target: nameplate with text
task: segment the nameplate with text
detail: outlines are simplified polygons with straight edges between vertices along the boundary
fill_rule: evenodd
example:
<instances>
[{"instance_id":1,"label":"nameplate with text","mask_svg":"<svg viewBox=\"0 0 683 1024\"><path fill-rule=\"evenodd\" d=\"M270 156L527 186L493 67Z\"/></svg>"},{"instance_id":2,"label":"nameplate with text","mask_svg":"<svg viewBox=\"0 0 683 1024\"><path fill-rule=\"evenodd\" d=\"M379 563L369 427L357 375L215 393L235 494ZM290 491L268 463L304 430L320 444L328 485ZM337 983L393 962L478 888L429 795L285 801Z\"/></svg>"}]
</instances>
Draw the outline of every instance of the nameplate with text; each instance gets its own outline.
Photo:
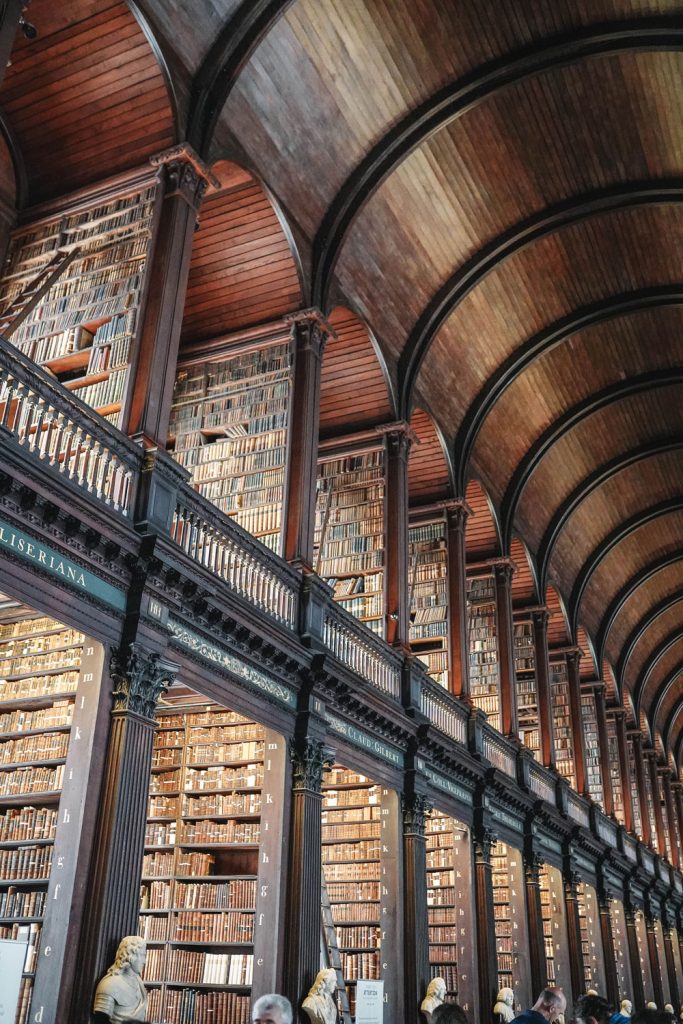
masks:
<instances>
[{"instance_id":1,"label":"nameplate with text","mask_svg":"<svg viewBox=\"0 0 683 1024\"><path fill-rule=\"evenodd\" d=\"M385 761L402 768L404 764L404 756L402 752L352 725L328 713L324 714L330 730L347 739L354 745L366 750Z\"/></svg>"},{"instance_id":2,"label":"nameplate with text","mask_svg":"<svg viewBox=\"0 0 683 1024\"><path fill-rule=\"evenodd\" d=\"M215 665L228 671L258 691L271 697L290 708L295 708L297 699L294 691L284 684L270 676L254 668L231 653L201 637L180 623L169 617L168 628L175 640L182 646Z\"/></svg>"},{"instance_id":3,"label":"nameplate with text","mask_svg":"<svg viewBox=\"0 0 683 1024\"><path fill-rule=\"evenodd\" d=\"M429 780L434 786L451 795L463 803L470 805L472 802L472 793L466 788L436 772L426 767L426 775Z\"/></svg>"}]
</instances>

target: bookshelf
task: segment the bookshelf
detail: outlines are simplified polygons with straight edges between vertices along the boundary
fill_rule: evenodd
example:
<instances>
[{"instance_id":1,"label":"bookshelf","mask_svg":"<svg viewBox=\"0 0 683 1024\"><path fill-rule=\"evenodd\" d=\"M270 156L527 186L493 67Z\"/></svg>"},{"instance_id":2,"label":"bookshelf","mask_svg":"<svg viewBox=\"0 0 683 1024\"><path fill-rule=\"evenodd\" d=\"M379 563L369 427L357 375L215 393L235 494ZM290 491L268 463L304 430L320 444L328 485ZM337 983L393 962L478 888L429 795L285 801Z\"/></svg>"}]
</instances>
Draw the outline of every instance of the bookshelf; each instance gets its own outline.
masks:
<instances>
[{"instance_id":1,"label":"bookshelf","mask_svg":"<svg viewBox=\"0 0 683 1024\"><path fill-rule=\"evenodd\" d=\"M219 357L183 366L177 374L169 428L169 447L175 457L191 474L191 485L223 512L276 553L282 554L281 532L292 378L292 354L289 340L259 347L225 352Z\"/></svg>"},{"instance_id":2,"label":"bookshelf","mask_svg":"<svg viewBox=\"0 0 683 1024\"><path fill-rule=\"evenodd\" d=\"M541 911L543 926L544 945L546 969L546 983L554 987L557 983L557 974L555 960L555 947L553 929L553 912L551 902L551 884L547 866L542 863L539 874L539 884Z\"/></svg>"},{"instance_id":3,"label":"bookshelf","mask_svg":"<svg viewBox=\"0 0 683 1024\"><path fill-rule=\"evenodd\" d=\"M538 698L537 694L535 652L532 621L514 622L514 651L519 737L524 746L532 752L536 760L540 760L540 744Z\"/></svg>"},{"instance_id":4,"label":"bookshelf","mask_svg":"<svg viewBox=\"0 0 683 1024\"><path fill-rule=\"evenodd\" d=\"M639 964L633 965L635 970L640 970L643 982L645 1002L654 1000L654 987L651 962L648 945L646 923L644 913L640 910L635 914L636 934L638 942Z\"/></svg>"},{"instance_id":5,"label":"bookshelf","mask_svg":"<svg viewBox=\"0 0 683 1024\"><path fill-rule=\"evenodd\" d=\"M600 754L599 739L595 698L591 689L581 693L581 708L584 736L586 767L586 778L589 795L593 800L602 805L603 801L603 793L601 777L602 770Z\"/></svg>"},{"instance_id":6,"label":"bookshelf","mask_svg":"<svg viewBox=\"0 0 683 1024\"><path fill-rule=\"evenodd\" d=\"M584 975L586 990L592 988L600 992L605 991L605 975L599 919L599 913L596 893L593 887L581 881L577 887L577 904L579 919Z\"/></svg>"},{"instance_id":7,"label":"bookshelf","mask_svg":"<svg viewBox=\"0 0 683 1024\"><path fill-rule=\"evenodd\" d=\"M492 574L467 576L468 627L470 694L474 705L484 711L493 727L501 730L500 704L499 657L498 646L495 582Z\"/></svg>"},{"instance_id":8,"label":"bookshelf","mask_svg":"<svg viewBox=\"0 0 683 1024\"><path fill-rule=\"evenodd\" d=\"M59 807L69 746L84 643L83 634L42 615L0 623L0 938L28 942L17 1023L24 1024L28 1019L42 931L47 909L47 898L59 821Z\"/></svg>"},{"instance_id":9,"label":"bookshelf","mask_svg":"<svg viewBox=\"0 0 683 1024\"><path fill-rule=\"evenodd\" d=\"M644 785L646 805L644 813L647 814L650 827L651 845L656 848L658 844L658 837L655 814L654 799L649 760L645 757L643 767Z\"/></svg>"},{"instance_id":10,"label":"bookshelf","mask_svg":"<svg viewBox=\"0 0 683 1024\"><path fill-rule=\"evenodd\" d=\"M668 860L671 865L672 862L671 837L669 827L668 812L664 795L662 791L663 787L661 777L658 773L657 779L660 792L656 795L660 803L663 827L665 848L662 853Z\"/></svg>"},{"instance_id":11,"label":"bookshelf","mask_svg":"<svg viewBox=\"0 0 683 1024\"><path fill-rule=\"evenodd\" d=\"M323 872L352 1016L355 1016L355 987L358 980L378 980L382 974L380 958L382 921L381 894L382 866L381 861L382 789L370 779L336 763L325 776L323 784L322 819L322 850Z\"/></svg>"},{"instance_id":12,"label":"bookshelf","mask_svg":"<svg viewBox=\"0 0 683 1024\"><path fill-rule=\"evenodd\" d=\"M620 824L624 824L624 804L617 731L617 726L613 716L608 716L606 721L607 727L608 749L609 770L613 800L613 811Z\"/></svg>"},{"instance_id":13,"label":"bookshelf","mask_svg":"<svg viewBox=\"0 0 683 1024\"><path fill-rule=\"evenodd\" d=\"M555 755L557 772L569 782L572 788L576 789L575 770L568 675L566 660L563 656L562 660L550 661L550 686Z\"/></svg>"},{"instance_id":14,"label":"bookshelf","mask_svg":"<svg viewBox=\"0 0 683 1024\"><path fill-rule=\"evenodd\" d=\"M410 610L410 644L413 651L424 664L433 680L443 687L448 688L448 609L447 576L448 561L446 527L445 519L429 523L421 523L410 527L408 538Z\"/></svg>"},{"instance_id":15,"label":"bookshelf","mask_svg":"<svg viewBox=\"0 0 683 1024\"><path fill-rule=\"evenodd\" d=\"M225 708L205 703L188 703L186 699L159 712L151 772L140 899L139 934L147 940L148 954L143 976L150 992L149 1020L162 1024L193 1024L216 1018L228 1024L246 1024L249 1020L250 992L255 977L256 915L258 911L261 862L270 863L270 852L264 856L270 835L278 830L263 820L273 802L264 798L268 765L264 751L278 745L278 738L255 722Z\"/></svg>"},{"instance_id":16,"label":"bookshelf","mask_svg":"<svg viewBox=\"0 0 683 1024\"><path fill-rule=\"evenodd\" d=\"M462 904L461 871L456 868L457 855L456 850L466 832L465 827L449 816L433 810L426 823L426 856L430 978L443 977L446 983L448 995L455 997L459 992L459 950L460 928L465 914Z\"/></svg>"},{"instance_id":17,"label":"bookshelf","mask_svg":"<svg viewBox=\"0 0 683 1024\"><path fill-rule=\"evenodd\" d=\"M383 447L364 452L332 456L319 460L316 505L314 548L314 566L317 572L333 588L335 600L377 634L384 637L384 614L385 480L385 455Z\"/></svg>"},{"instance_id":18,"label":"bookshelf","mask_svg":"<svg viewBox=\"0 0 683 1024\"><path fill-rule=\"evenodd\" d=\"M627 743L629 766L629 777L632 796L633 816L633 826L635 834L642 839L643 833L641 812L642 813L633 743L630 739Z\"/></svg>"},{"instance_id":19,"label":"bookshelf","mask_svg":"<svg viewBox=\"0 0 683 1024\"><path fill-rule=\"evenodd\" d=\"M506 987L514 990L511 890L511 880L508 859L508 849L504 843L497 842L493 848L491 856L492 868L493 905L496 942L496 952L498 972L498 989Z\"/></svg>"},{"instance_id":20,"label":"bookshelf","mask_svg":"<svg viewBox=\"0 0 683 1024\"><path fill-rule=\"evenodd\" d=\"M66 266L33 311L11 336L11 341L19 350L52 373L63 385L119 427L127 393L129 367L134 358L134 348L154 221L156 184L149 184L124 187L116 196L107 199L97 198L17 229L12 236L0 290L0 309L5 310L57 256L78 250L74 259Z\"/></svg>"},{"instance_id":21,"label":"bookshelf","mask_svg":"<svg viewBox=\"0 0 683 1024\"><path fill-rule=\"evenodd\" d=\"M632 998L632 986L629 953L624 908L623 903L619 900L615 899L610 902L610 914L614 952L620 1002L623 998Z\"/></svg>"}]
</instances>

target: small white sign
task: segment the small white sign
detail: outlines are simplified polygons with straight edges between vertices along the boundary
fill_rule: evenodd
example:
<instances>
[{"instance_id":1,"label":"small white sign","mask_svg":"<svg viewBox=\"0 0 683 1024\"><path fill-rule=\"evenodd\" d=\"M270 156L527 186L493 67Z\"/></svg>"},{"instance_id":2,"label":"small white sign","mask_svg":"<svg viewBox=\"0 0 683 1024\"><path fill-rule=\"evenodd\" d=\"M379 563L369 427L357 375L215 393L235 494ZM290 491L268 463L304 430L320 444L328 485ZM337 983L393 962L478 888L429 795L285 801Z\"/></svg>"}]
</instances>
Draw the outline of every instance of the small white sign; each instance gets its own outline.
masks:
<instances>
[{"instance_id":1,"label":"small white sign","mask_svg":"<svg viewBox=\"0 0 683 1024\"><path fill-rule=\"evenodd\" d=\"M0 1021L6 1021L10 1022L16 1020L23 971L28 947L27 943L12 940L0 939L0 977L2 981L0 988Z\"/></svg>"},{"instance_id":2,"label":"small white sign","mask_svg":"<svg viewBox=\"0 0 683 1024\"><path fill-rule=\"evenodd\" d=\"M383 989L384 981L379 981L358 980L356 990L356 1024L383 1024Z\"/></svg>"}]
</instances>

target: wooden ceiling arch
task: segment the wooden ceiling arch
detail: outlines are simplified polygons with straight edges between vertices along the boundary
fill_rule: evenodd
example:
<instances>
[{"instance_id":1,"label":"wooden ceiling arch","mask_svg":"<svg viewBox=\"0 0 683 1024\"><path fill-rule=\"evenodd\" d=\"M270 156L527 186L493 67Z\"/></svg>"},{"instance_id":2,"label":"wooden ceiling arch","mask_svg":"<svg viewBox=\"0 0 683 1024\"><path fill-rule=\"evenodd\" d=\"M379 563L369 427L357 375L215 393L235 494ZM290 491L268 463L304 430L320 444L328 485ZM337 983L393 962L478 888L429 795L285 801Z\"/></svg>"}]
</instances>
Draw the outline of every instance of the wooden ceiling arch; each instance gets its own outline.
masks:
<instances>
[{"instance_id":1,"label":"wooden ceiling arch","mask_svg":"<svg viewBox=\"0 0 683 1024\"><path fill-rule=\"evenodd\" d=\"M649 710L649 720L651 728L654 731L656 727L663 700L675 685L683 673L683 659L679 658L674 667L670 670L653 697Z\"/></svg>"},{"instance_id":2,"label":"wooden ceiling arch","mask_svg":"<svg viewBox=\"0 0 683 1024\"><path fill-rule=\"evenodd\" d=\"M480 429L498 400L518 377L537 359L579 332L594 325L615 320L628 314L648 309L683 305L683 282L677 287L660 287L639 289L606 298L575 311L552 324L515 349L490 377L469 407L457 432L453 447L458 454L456 483L461 488ZM540 567L541 579L544 570Z\"/></svg>"},{"instance_id":3,"label":"wooden ceiling arch","mask_svg":"<svg viewBox=\"0 0 683 1024\"><path fill-rule=\"evenodd\" d=\"M312 300L324 308L326 295L343 242L354 219L376 189L410 153L441 128L499 90L553 68L595 56L627 50L680 49L683 45L683 31L674 18L654 18L590 27L540 41L490 62L439 91L410 113L379 140L346 180L329 206L313 243ZM404 380L414 377L407 366Z\"/></svg>"},{"instance_id":4,"label":"wooden ceiling arch","mask_svg":"<svg viewBox=\"0 0 683 1024\"><path fill-rule=\"evenodd\" d=\"M665 691L665 687L662 683L648 702L646 699L651 682L656 684L662 661L667 681L670 677L670 667L666 662L667 655L672 655L676 659L683 661L679 657L683 652L683 635L677 629L664 639L651 654L644 666L633 690L635 708L639 711L642 706L649 712L658 702L661 696ZM656 716L650 715L650 721L654 723Z\"/></svg>"},{"instance_id":5,"label":"wooden ceiling arch","mask_svg":"<svg viewBox=\"0 0 683 1024\"><path fill-rule=\"evenodd\" d=\"M515 565L515 571L512 578L511 589L513 608L522 608L541 604L537 572L534 560L523 541L518 536L512 538L510 549L510 555Z\"/></svg>"},{"instance_id":6,"label":"wooden ceiling arch","mask_svg":"<svg viewBox=\"0 0 683 1024\"><path fill-rule=\"evenodd\" d=\"M465 500L470 510L466 523L465 532L465 540L467 560L476 562L485 559L500 557L501 553L500 532L499 524L495 509L486 490L479 480L471 479L467 485L465 492Z\"/></svg>"},{"instance_id":7,"label":"wooden ceiling arch","mask_svg":"<svg viewBox=\"0 0 683 1024\"><path fill-rule=\"evenodd\" d=\"M436 423L427 411L417 407L410 418L410 426L418 443L411 446L408 461L408 483L409 505L414 507L448 499L453 494L451 466L443 436Z\"/></svg>"},{"instance_id":8,"label":"wooden ceiling arch","mask_svg":"<svg viewBox=\"0 0 683 1024\"><path fill-rule=\"evenodd\" d=\"M612 384L575 405L551 424L529 449L512 474L501 503L501 513L502 537L504 545L508 544L513 528L515 511L522 493L534 471L544 456L561 437L588 416L628 396L683 383L683 367L679 370L659 370L643 374Z\"/></svg>"},{"instance_id":9,"label":"wooden ceiling arch","mask_svg":"<svg viewBox=\"0 0 683 1024\"><path fill-rule=\"evenodd\" d=\"M622 648L622 674L625 681L637 680L642 676L653 652L680 628L683 597L680 593L661 601L655 609L641 619Z\"/></svg>"},{"instance_id":10,"label":"wooden ceiling arch","mask_svg":"<svg viewBox=\"0 0 683 1024\"><path fill-rule=\"evenodd\" d=\"M646 637L650 628L670 611L681 604L683 608L683 595L676 592L671 596L666 597L652 608L641 618L622 646L620 658L616 670L618 675L626 677L629 661L639 643Z\"/></svg>"},{"instance_id":11,"label":"wooden ceiling arch","mask_svg":"<svg viewBox=\"0 0 683 1024\"><path fill-rule=\"evenodd\" d=\"M677 765L675 770L678 777L681 771L680 762L680 756L675 753L678 744L678 740L672 741L672 737L679 719L680 719L680 731L679 736L683 736L683 700L674 706L664 724L663 732L663 736L665 744L671 752L671 756L676 760Z\"/></svg>"},{"instance_id":12,"label":"wooden ceiling arch","mask_svg":"<svg viewBox=\"0 0 683 1024\"><path fill-rule=\"evenodd\" d=\"M566 647L572 644L568 618L562 597L558 591L552 584L547 584L545 591L545 603L550 613L550 619L548 625L548 642L549 648Z\"/></svg>"},{"instance_id":13,"label":"wooden ceiling arch","mask_svg":"<svg viewBox=\"0 0 683 1024\"><path fill-rule=\"evenodd\" d=\"M579 673L581 681L599 680L599 665L601 665L601 660L597 657L594 644L590 635L583 625L578 625L575 630L577 644L581 652L579 664Z\"/></svg>"}]
</instances>

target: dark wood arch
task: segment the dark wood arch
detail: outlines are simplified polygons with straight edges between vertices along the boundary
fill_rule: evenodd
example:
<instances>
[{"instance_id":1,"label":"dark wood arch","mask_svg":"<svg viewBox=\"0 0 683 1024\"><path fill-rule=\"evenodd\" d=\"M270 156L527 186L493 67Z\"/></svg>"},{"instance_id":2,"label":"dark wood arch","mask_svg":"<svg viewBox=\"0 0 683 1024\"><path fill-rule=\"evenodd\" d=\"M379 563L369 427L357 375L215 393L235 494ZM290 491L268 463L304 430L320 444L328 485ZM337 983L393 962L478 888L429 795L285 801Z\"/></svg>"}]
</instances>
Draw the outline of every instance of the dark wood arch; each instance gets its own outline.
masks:
<instances>
[{"instance_id":1,"label":"dark wood arch","mask_svg":"<svg viewBox=\"0 0 683 1024\"><path fill-rule=\"evenodd\" d=\"M546 71L589 58L626 51L679 50L683 44L683 28L675 18L643 18L603 24L552 36L487 63L440 90L412 111L380 139L345 181L327 210L314 241L312 291L314 303L324 309L333 272L346 235L359 212L385 178L389 176L404 159L432 134L500 90Z\"/></svg>"},{"instance_id":2,"label":"dark wood arch","mask_svg":"<svg viewBox=\"0 0 683 1024\"><path fill-rule=\"evenodd\" d=\"M659 660L678 642L683 638L680 630L675 630L670 633L651 653L646 662L634 689L633 696L636 709L639 713L647 687L649 679ZM651 709L654 702L650 702ZM654 722L654 719L651 715L651 721Z\"/></svg>"},{"instance_id":3,"label":"dark wood arch","mask_svg":"<svg viewBox=\"0 0 683 1024\"><path fill-rule=\"evenodd\" d=\"M659 572L668 567L683 560L683 547L680 547L647 565L630 579L614 597L605 611L596 640L596 647L601 660L604 654L605 642L613 623L622 607L635 591L644 583Z\"/></svg>"},{"instance_id":4,"label":"dark wood arch","mask_svg":"<svg viewBox=\"0 0 683 1024\"><path fill-rule=\"evenodd\" d=\"M675 705L664 725L662 733L665 745L675 759L676 757L675 752L672 747L671 740L671 736L676 720L683 710L683 700L679 704ZM676 770L678 773L678 764Z\"/></svg>"},{"instance_id":5,"label":"dark wood arch","mask_svg":"<svg viewBox=\"0 0 683 1024\"><path fill-rule=\"evenodd\" d=\"M125 0L143 32L152 50L161 70L165 80L172 111L174 134L177 141L181 141L180 136L180 123L178 98L173 79L163 48L147 16L136 0Z\"/></svg>"},{"instance_id":6,"label":"dark wood arch","mask_svg":"<svg viewBox=\"0 0 683 1024\"><path fill-rule=\"evenodd\" d=\"M453 446L458 458L456 469L456 483L461 490L467 475L469 460L478 435L488 415L497 401L522 373L537 359L582 330L625 315L659 307L683 304L683 283L678 287L648 288L611 297L572 312L541 331L515 350L488 379L468 409L458 430Z\"/></svg>"},{"instance_id":7,"label":"dark wood arch","mask_svg":"<svg viewBox=\"0 0 683 1024\"><path fill-rule=\"evenodd\" d=\"M659 617L677 604L683 601L683 595L677 594L660 602L643 617L629 636L622 648L617 665L617 676L624 676L629 660L636 646L648 630Z\"/></svg>"},{"instance_id":8,"label":"dark wood arch","mask_svg":"<svg viewBox=\"0 0 683 1024\"><path fill-rule=\"evenodd\" d=\"M676 450L683 447L683 435L673 438L655 442L616 457L597 469L582 481L558 508L546 530L538 549L537 559L540 581L545 582L554 545L576 508L597 488L624 469L636 463L655 456Z\"/></svg>"},{"instance_id":9,"label":"dark wood arch","mask_svg":"<svg viewBox=\"0 0 683 1024\"><path fill-rule=\"evenodd\" d=\"M255 49L294 0L245 0L225 25L209 50L192 83L187 132L188 141L203 158L208 157L216 122L242 69Z\"/></svg>"},{"instance_id":10,"label":"dark wood arch","mask_svg":"<svg viewBox=\"0 0 683 1024\"><path fill-rule=\"evenodd\" d=\"M570 611L570 620L575 627L578 620L578 613L583 595L590 578L601 562L616 546L641 527L658 518L683 509L683 497L660 503L644 510L622 523L598 544L586 561L578 576L568 602Z\"/></svg>"},{"instance_id":11,"label":"dark wood arch","mask_svg":"<svg viewBox=\"0 0 683 1024\"><path fill-rule=\"evenodd\" d=\"M651 727L654 734L655 731L657 716L663 699L670 688L676 681L683 672L683 658L669 674L657 691L651 706L650 719Z\"/></svg>"},{"instance_id":12,"label":"dark wood arch","mask_svg":"<svg viewBox=\"0 0 683 1024\"><path fill-rule=\"evenodd\" d=\"M603 408L623 398L657 388L683 383L683 369L675 371L669 369L654 371L616 382L589 396L569 409L545 430L529 449L515 470L501 502L500 514L504 547L507 549L512 531L516 509L525 487L542 458L559 439L582 420Z\"/></svg>"}]
</instances>

